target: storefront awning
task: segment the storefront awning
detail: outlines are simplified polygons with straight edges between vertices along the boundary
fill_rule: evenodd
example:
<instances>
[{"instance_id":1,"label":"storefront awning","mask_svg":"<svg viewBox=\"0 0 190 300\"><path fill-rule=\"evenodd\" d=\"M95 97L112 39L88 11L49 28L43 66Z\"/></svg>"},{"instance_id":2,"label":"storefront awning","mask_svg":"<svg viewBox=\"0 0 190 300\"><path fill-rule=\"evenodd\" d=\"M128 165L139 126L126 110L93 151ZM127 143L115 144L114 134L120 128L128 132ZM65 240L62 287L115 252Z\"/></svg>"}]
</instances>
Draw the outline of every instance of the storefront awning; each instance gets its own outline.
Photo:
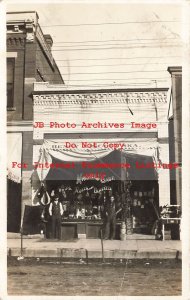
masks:
<instances>
[{"instance_id":1,"label":"storefront awning","mask_svg":"<svg viewBox=\"0 0 190 300\"><path fill-rule=\"evenodd\" d=\"M86 148L81 146L81 140L73 140L67 141L77 146L73 148L71 146L70 148L66 147L66 141L60 140L45 140L44 143L39 152L38 163L45 165L45 163L51 164L54 158L60 161L69 162L74 162L93 161L100 160L115 150L120 150L124 154L142 155L146 156L151 157L154 162L158 161L157 160L158 152L158 145L156 141L150 141L149 139L138 142L130 142L125 139L112 138L108 140L109 147L105 148L105 140L96 139L88 140L88 143L94 145L90 148L91 147ZM36 170L39 178L42 182L46 178L50 170L49 168L37 168Z\"/></svg>"},{"instance_id":2,"label":"storefront awning","mask_svg":"<svg viewBox=\"0 0 190 300\"><path fill-rule=\"evenodd\" d=\"M7 173L8 179L9 179L17 183L20 183L21 181L21 168L16 167L14 168L12 164L13 164L13 162L21 163L22 144L22 134L20 133L8 133L7 136L7 160Z\"/></svg>"}]
</instances>

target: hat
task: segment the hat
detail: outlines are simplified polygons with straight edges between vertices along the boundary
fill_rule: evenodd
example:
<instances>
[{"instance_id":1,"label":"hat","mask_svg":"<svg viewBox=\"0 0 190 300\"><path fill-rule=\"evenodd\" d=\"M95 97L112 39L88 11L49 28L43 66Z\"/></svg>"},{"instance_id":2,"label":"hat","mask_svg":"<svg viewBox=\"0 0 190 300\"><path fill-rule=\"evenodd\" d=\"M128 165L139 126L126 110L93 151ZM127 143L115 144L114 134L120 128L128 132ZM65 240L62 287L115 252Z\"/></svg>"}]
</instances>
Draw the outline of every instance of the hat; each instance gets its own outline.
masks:
<instances>
[{"instance_id":1,"label":"hat","mask_svg":"<svg viewBox=\"0 0 190 300\"><path fill-rule=\"evenodd\" d=\"M59 195L57 194L55 194L53 198L53 200L59 199Z\"/></svg>"}]
</instances>

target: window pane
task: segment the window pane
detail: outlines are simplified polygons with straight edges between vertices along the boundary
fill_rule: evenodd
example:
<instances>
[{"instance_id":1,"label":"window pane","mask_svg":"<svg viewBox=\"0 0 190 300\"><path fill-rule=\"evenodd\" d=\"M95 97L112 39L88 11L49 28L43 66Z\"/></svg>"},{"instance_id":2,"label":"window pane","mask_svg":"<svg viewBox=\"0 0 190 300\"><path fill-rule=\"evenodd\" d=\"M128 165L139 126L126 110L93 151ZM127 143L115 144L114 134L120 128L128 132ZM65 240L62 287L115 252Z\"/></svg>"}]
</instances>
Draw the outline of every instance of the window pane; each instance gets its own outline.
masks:
<instances>
[{"instance_id":1,"label":"window pane","mask_svg":"<svg viewBox=\"0 0 190 300\"><path fill-rule=\"evenodd\" d=\"M13 107L14 99L13 100L14 96L14 67L15 63L14 59L7 59L7 107Z\"/></svg>"}]
</instances>

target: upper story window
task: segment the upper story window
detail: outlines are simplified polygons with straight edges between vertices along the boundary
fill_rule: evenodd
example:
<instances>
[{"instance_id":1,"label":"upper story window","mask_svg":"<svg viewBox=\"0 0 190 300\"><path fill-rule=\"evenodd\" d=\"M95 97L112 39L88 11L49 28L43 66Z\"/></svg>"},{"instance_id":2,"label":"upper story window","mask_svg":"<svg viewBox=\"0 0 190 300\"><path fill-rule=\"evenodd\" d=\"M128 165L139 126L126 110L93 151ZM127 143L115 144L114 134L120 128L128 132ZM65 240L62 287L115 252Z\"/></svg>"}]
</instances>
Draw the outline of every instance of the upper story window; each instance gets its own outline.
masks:
<instances>
[{"instance_id":1,"label":"upper story window","mask_svg":"<svg viewBox=\"0 0 190 300\"><path fill-rule=\"evenodd\" d=\"M7 108L13 108L14 102L14 76L15 62L15 58L7 58Z\"/></svg>"}]
</instances>

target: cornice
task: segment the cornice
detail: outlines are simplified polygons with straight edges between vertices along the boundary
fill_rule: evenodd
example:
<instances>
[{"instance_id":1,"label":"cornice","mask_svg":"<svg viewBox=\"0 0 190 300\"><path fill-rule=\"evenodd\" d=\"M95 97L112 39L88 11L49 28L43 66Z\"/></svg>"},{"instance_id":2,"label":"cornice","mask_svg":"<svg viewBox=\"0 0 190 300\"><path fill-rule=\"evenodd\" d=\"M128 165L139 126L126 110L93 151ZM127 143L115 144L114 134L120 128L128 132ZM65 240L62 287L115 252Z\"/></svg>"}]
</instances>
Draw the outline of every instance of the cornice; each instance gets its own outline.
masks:
<instances>
[{"instance_id":1,"label":"cornice","mask_svg":"<svg viewBox=\"0 0 190 300\"><path fill-rule=\"evenodd\" d=\"M24 14L17 14L9 15L7 16L11 19L7 20L7 34L9 34L8 41L8 45L17 45L16 41L20 38L18 34L24 34L26 39L26 42L31 43L35 41L35 37L36 37L39 44L40 44L41 48L48 60L52 68L54 68L54 60L51 51L48 46L41 28L38 22L38 18L36 13L35 12L31 12L28 14L24 12L22 13Z\"/></svg>"},{"instance_id":2,"label":"cornice","mask_svg":"<svg viewBox=\"0 0 190 300\"><path fill-rule=\"evenodd\" d=\"M25 34L26 41L29 42L34 42L35 35L36 31L36 22L35 20L31 18L24 21L20 21L16 20L15 21L7 22L7 34L14 35L13 39L14 38L20 34Z\"/></svg>"},{"instance_id":3,"label":"cornice","mask_svg":"<svg viewBox=\"0 0 190 300\"><path fill-rule=\"evenodd\" d=\"M28 127L33 126L33 121L30 121L22 120L20 121L7 121L7 126L30 126Z\"/></svg>"},{"instance_id":4,"label":"cornice","mask_svg":"<svg viewBox=\"0 0 190 300\"><path fill-rule=\"evenodd\" d=\"M25 37L23 36L8 36L7 41L7 46L24 46Z\"/></svg>"},{"instance_id":5,"label":"cornice","mask_svg":"<svg viewBox=\"0 0 190 300\"><path fill-rule=\"evenodd\" d=\"M147 91L141 91L117 92L119 91L111 92L101 92L93 93L95 92L83 93L74 93L76 94L67 93L35 94L33 96L35 106L55 106L76 105L85 107L91 104L102 104L106 105L115 104L124 104L128 103L132 104L162 103L167 103L167 91L158 91L154 90L150 91L146 90Z\"/></svg>"},{"instance_id":6,"label":"cornice","mask_svg":"<svg viewBox=\"0 0 190 300\"><path fill-rule=\"evenodd\" d=\"M38 24L36 32L36 36L42 48L42 50L49 61L49 64L50 62L52 68L54 68L54 61L51 51L47 45L47 44L44 37L43 33L40 26Z\"/></svg>"},{"instance_id":7,"label":"cornice","mask_svg":"<svg viewBox=\"0 0 190 300\"><path fill-rule=\"evenodd\" d=\"M182 75L182 67L180 66L170 66L172 67L168 67L167 71L172 75L170 76L177 75Z\"/></svg>"},{"instance_id":8,"label":"cornice","mask_svg":"<svg viewBox=\"0 0 190 300\"><path fill-rule=\"evenodd\" d=\"M122 88L115 85L111 88L111 87L104 88L100 87L95 88L97 89L90 88L90 89L85 86L81 86L77 88L74 88L71 86L63 84L52 84L47 81L48 82L36 82L34 85L34 89L33 94L61 94L59 93L67 94L88 93L97 93L99 92L104 93L112 92L110 93L117 92L148 92L167 91L170 89L168 88Z\"/></svg>"}]
</instances>

